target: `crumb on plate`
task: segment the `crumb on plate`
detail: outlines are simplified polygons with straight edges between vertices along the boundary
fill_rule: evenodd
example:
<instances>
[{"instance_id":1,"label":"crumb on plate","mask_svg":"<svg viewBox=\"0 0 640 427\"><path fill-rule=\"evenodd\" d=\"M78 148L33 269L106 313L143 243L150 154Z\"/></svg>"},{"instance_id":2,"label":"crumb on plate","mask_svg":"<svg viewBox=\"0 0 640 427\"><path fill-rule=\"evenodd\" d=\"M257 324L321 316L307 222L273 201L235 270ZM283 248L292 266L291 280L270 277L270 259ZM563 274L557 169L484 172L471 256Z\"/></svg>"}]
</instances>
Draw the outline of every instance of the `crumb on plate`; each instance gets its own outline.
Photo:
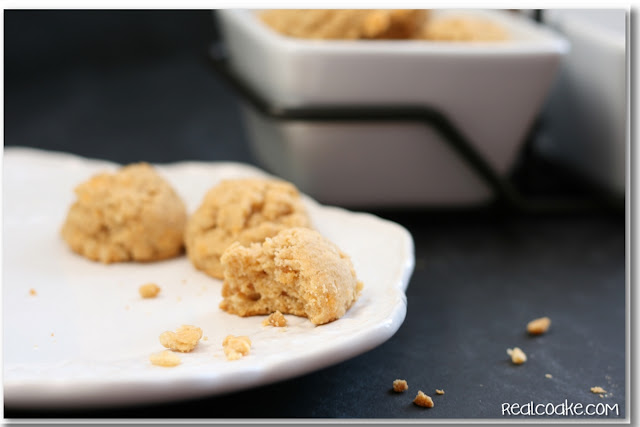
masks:
<instances>
[{"instance_id":1,"label":"crumb on plate","mask_svg":"<svg viewBox=\"0 0 640 427\"><path fill-rule=\"evenodd\" d=\"M155 298L159 293L161 289L157 284L153 283L146 283L148 284L141 285L139 288L139 292L142 298Z\"/></svg>"},{"instance_id":2,"label":"crumb on plate","mask_svg":"<svg viewBox=\"0 0 640 427\"><path fill-rule=\"evenodd\" d=\"M161 344L165 347L175 351L184 352L189 352L193 350L203 335L202 329L198 327L190 325L182 325L176 332L166 331L161 334L159 338Z\"/></svg>"},{"instance_id":3,"label":"crumb on plate","mask_svg":"<svg viewBox=\"0 0 640 427\"><path fill-rule=\"evenodd\" d=\"M602 387L599 386L595 386L597 387L591 387L591 392L595 394L601 394L606 393L606 389L605 391Z\"/></svg>"},{"instance_id":4,"label":"crumb on plate","mask_svg":"<svg viewBox=\"0 0 640 427\"><path fill-rule=\"evenodd\" d=\"M431 397L427 395L419 389L418 393L413 401L413 403L419 406L424 407L430 408L434 406L434 403Z\"/></svg>"},{"instance_id":5,"label":"crumb on plate","mask_svg":"<svg viewBox=\"0 0 640 427\"><path fill-rule=\"evenodd\" d=\"M251 346L251 342L248 336L238 336L228 335L223 341L222 345L223 345L224 352L228 360L237 360L245 356L249 353Z\"/></svg>"},{"instance_id":6,"label":"crumb on plate","mask_svg":"<svg viewBox=\"0 0 640 427\"><path fill-rule=\"evenodd\" d=\"M397 379L393 381L393 391L398 392L403 392L407 390L408 389L408 385L406 380L401 379Z\"/></svg>"},{"instance_id":7,"label":"crumb on plate","mask_svg":"<svg viewBox=\"0 0 640 427\"><path fill-rule=\"evenodd\" d=\"M550 379L551 377L552 379L552 375L548 373L544 375L546 376L545 377Z\"/></svg>"},{"instance_id":8,"label":"crumb on plate","mask_svg":"<svg viewBox=\"0 0 640 427\"><path fill-rule=\"evenodd\" d=\"M444 390L440 389L437 389L435 390L436 394L440 395L444 395L445 394Z\"/></svg>"},{"instance_id":9,"label":"crumb on plate","mask_svg":"<svg viewBox=\"0 0 640 427\"><path fill-rule=\"evenodd\" d=\"M174 353L168 350L166 350L161 352L152 354L149 358L150 361L153 365L165 367L173 367L179 365L181 361L180 357Z\"/></svg>"},{"instance_id":10,"label":"crumb on plate","mask_svg":"<svg viewBox=\"0 0 640 427\"><path fill-rule=\"evenodd\" d=\"M29 290L29 295L32 296L36 296L37 294L36 290L32 288L30 289Z\"/></svg>"},{"instance_id":11,"label":"crumb on plate","mask_svg":"<svg viewBox=\"0 0 640 427\"><path fill-rule=\"evenodd\" d=\"M283 327L287 325L287 323L286 319L282 313L280 311L276 310L275 312L271 313L268 317L263 320L262 325L264 326Z\"/></svg>"}]
</instances>

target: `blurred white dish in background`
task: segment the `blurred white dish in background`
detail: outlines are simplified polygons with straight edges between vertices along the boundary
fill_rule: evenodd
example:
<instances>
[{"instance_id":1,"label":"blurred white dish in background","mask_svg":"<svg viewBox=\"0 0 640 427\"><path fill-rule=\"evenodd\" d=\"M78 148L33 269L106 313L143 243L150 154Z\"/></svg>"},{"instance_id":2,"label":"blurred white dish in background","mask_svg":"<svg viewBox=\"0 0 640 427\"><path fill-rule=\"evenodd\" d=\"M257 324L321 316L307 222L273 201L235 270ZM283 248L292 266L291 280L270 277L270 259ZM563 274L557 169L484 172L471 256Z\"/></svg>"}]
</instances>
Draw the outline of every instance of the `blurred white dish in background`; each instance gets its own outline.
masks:
<instances>
[{"instance_id":1,"label":"blurred white dish in background","mask_svg":"<svg viewBox=\"0 0 640 427\"><path fill-rule=\"evenodd\" d=\"M626 78L627 69L626 54L626 11L622 9L616 10L591 9L587 10L544 10L544 20L566 36L571 44L571 51L563 58L560 75L544 112L544 129L536 144L540 151L574 166L607 189L621 195L625 193L626 173L626 147L628 124L627 108L629 96Z\"/></svg>"},{"instance_id":2,"label":"blurred white dish in background","mask_svg":"<svg viewBox=\"0 0 640 427\"><path fill-rule=\"evenodd\" d=\"M414 266L413 239L401 225L373 216L320 205L305 196L305 203L315 228L351 256L359 279L365 283L359 299L341 319L316 328L308 319L286 315L289 324L285 329L262 326L263 315L243 318L219 310L222 283L196 270L185 256L161 262L101 264L72 253L60 236L59 230L74 196L72 188L95 173L117 167L113 163L85 159L71 155L8 147L4 152L3 191L4 208L3 265L3 376L5 406L21 408L111 406L170 401L226 393L282 380L323 368L366 352L388 340L402 324L406 311L405 291ZM189 162L157 166L157 170L171 183L193 213L207 190L221 179L266 176L261 170L237 163L204 163ZM200 341L194 352L178 354L183 363L169 369L150 365L149 356L164 349L157 339L162 332L175 329L184 323L201 327L207 339ZM230 362L223 356L222 341L228 334L249 336L252 342L251 353L241 360ZM158 284L162 292L154 299L141 299L138 290L140 285L151 282Z\"/></svg>"},{"instance_id":3,"label":"blurred white dish in background","mask_svg":"<svg viewBox=\"0 0 640 427\"><path fill-rule=\"evenodd\" d=\"M357 105L420 105L436 108L447 115L500 175L506 176L513 166L522 143L544 100L555 76L560 57L567 51L567 44L563 38L523 17L500 11L461 10L434 11L435 16L455 15L485 18L505 28L511 37L502 42L447 42L415 40L318 41L285 37L271 30L258 19L254 10L220 10L219 15L232 67L239 76L270 102L280 106ZM490 199L491 191L432 129L418 123L349 123L273 122L245 108L251 142L258 159L270 170L294 182L303 191L323 201L348 206L371 205L457 205L484 202Z\"/></svg>"}]
</instances>

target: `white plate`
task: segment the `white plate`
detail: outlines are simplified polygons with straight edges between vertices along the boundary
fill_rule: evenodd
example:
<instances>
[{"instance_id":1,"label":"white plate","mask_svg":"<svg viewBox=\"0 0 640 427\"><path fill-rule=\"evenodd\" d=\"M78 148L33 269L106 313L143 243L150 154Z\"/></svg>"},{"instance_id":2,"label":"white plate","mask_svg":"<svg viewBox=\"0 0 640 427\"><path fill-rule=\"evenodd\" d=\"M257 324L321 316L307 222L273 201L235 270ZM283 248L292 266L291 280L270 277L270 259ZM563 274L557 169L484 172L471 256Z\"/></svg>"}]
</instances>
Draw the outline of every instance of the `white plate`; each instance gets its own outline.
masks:
<instances>
[{"instance_id":1,"label":"white plate","mask_svg":"<svg viewBox=\"0 0 640 427\"><path fill-rule=\"evenodd\" d=\"M72 200L74 186L98 171L117 168L115 164L29 149L7 148L4 152L3 302L4 316L4 403L11 407L86 407L158 402L225 393L274 382L324 368L370 350L390 338L400 328L406 313L406 289L414 264L412 236L400 225L373 216L320 205L305 197L306 205L316 228L352 256L356 272L365 285L360 298L342 319L316 328L307 319L286 315L289 325L286 329L261 326L262 316L243 318L219 310L221 282L195 270L186 257L150 264L133 263L102 265L71 253L58 233ZM259 170L243 164L190 162L158 166L159 171L174 185L192 213L210 187L223 178L266 175ZM181 354L182 364L173 368L151 366L148 355L163 350L157 338L164 330L174 330L183 323L201 326L206 337L192 353ZM226 361L220 344L227 334L248 335L253 343L250 355L238 361ZM156 299L144 300L138 296L138 287L145 282L155 282L163 289ZM38 295L28 293L33 288Z\"/></svg>"}]
</instances>

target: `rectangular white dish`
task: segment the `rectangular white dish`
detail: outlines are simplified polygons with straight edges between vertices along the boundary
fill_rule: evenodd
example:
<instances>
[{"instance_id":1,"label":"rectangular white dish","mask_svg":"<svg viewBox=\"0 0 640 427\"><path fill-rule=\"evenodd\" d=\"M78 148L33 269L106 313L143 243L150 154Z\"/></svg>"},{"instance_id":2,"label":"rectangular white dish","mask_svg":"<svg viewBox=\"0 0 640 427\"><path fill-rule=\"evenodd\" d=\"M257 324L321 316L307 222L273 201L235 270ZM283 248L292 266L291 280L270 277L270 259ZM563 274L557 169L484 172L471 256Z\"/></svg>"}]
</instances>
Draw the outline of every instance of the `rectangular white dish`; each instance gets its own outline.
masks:
<instances>
[{"instance_id":1,"label":"rectangular white dish","mask_svg":"<svg viewBox=\"0 0 640 427\"><path fill-rule=\"evenodd\" d=\"M496 43L437 42L420 40L328 41L296 39L280 35L263 24L253 10L223 10L218 12L232 70L267 101L276 105L289 107L335 105L407 105L432 107L444 113L474 145L496 172L505 177L513 167L520 147L543 103L555 76L560 58L569 47L562 37L522 17L501 11L456 10L434 11L434 15L455 14L486 18L505 28L510 36L508 41ZM377 205L461 205L490 201L491 191L432 129L418 123L400 123L274 122L247 108L245 112L250 139L256 155L265 167L296 184L303 191L322 201L348 206Z\"/></svg>"}]
</instances>

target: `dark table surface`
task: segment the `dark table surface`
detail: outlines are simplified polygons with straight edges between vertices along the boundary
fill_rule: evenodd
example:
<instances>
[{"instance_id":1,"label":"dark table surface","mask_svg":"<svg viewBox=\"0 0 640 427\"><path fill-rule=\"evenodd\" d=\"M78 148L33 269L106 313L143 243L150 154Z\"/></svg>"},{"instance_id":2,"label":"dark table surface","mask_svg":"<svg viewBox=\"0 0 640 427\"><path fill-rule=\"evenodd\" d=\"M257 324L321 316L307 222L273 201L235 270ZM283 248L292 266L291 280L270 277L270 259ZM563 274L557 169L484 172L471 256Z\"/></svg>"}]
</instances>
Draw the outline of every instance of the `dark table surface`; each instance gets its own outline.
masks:
<instances>
[{"instance_id":1,"label":"dark table surface","mask_svg":"<svg viewBox=\"0 0 640 427\"><path fill-rule=\"evenodd\" d=\"M402 224L411 232L415 243L416 267L407 291L408 310L404 323L390 340L370 351L343 363L297 378L232 394L146 406L68 410L5 408L5 418L292 418L382 418L386 419L503 418L502 409L505 403L606 403L616 408L608 417L625 417L625 390L628 377L625 367L625 298L626 234L624 216L621 212L525 215L493 211L435 212L429 209L382 209L362 208ZM5 13L5 146L29 146L127 163L142 160L161 163L182 160L226 160L257 164L249 149L236 97L209 69L204 58L205 45L216 36L208 12L143 13L133 18L123 12L97 12L79 18L68 12L14 12ZM121 32L141 25L148 32L161 34L153 40L142 39L136 51L123 41L118 50L110 44L80 46L80 61L78 51L60 51L58 57L43 49L39 60L23 53L17 40L18 29L36 32L47 22L56 22L60 46L77 40L69 28L92 34L112 28L111 22L134 22L117 28ZM524 329L529 320L546 314L554 321L548 334L529 338ZM505 349L516 346L523 348L530 359L522 366L511 365ZM419 388L434 397L435 407L425 410L410 403ZM409 392L397 395L390 391L393 379L404 378L409 382ZM196 35L168 40L167 34L179 33L186 24ZM589 392L594 385L608 390L605 398ZM435 388L445 389L444 396L435 396Z\"/></svg>"}]
</instances>

